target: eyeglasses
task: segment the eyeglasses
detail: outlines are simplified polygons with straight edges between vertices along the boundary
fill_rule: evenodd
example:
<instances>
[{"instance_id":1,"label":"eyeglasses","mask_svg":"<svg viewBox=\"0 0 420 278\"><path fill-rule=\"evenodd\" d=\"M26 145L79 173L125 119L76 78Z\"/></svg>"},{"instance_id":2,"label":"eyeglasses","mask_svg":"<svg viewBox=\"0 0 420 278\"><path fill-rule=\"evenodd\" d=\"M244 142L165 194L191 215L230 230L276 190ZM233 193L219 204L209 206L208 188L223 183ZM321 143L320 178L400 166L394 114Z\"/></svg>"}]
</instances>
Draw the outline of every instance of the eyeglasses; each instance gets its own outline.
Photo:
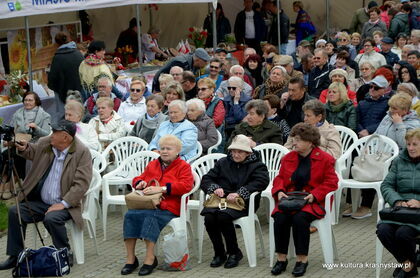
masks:
<instances>
[{"instance_id":1,"label":"eyeglasses","mask_svg":"<svg viewBox=\"0 0 420 278\"><path fill-rule=\"evenodd\" d=\"M401 74L408 74L409 73L408 70L401 70Z\"/></svg>"},{"instance_id":2,"label":"eyeglasses","mask_svg":"<svg viewBox=\"0 0 420 278\"><path fill-rule=\"evenodd\" d=\"M364 47L372 47L372 45L364 45Z\"/></svg>"},{"instance_id":3,"label":"eyeglasses","mask_svg":"<svg viewBox=\"0 0 420 278\"><path fill-rule=\"evenodd\" d=\"M245 73L241 72L235 72L232 74L237 75L243 75Z\"/></svg>"},{"instance_id":4,"label":"eyeglasses","mask_svg":"<svg viewBox=\"0 0 420 278\"><path fill-rule=\"evenodd\" d=\"M238 88L236 87L230 87L230 86L226 88L229 90L236 90Z\"/></svg>"},{"instance_id":5,"label":"eyeglasses","mask_svg":"<svg viewBox=\"0 0 420 278\"><path fill-rule=\"evenodd\" d=\"M365 71L370 70L370 68L360 68L360 71Z\"/></svg>"},{"instance_id":6,"label":"eyeglasses","mask_svg":"<svg viewBox=\"0 0 420 278\"><path fill-rule=\"evenodd\" d=\"M140 89L137 89L131 88L130 90L131 92L135 92L139 93L143 90Z\"/></svg>"},{"instance_id":7,"label":"eyeglasses","mask_svg":"<svg viewBox=\"0 0 420 278\"><path fill-rule=\"evenodd\" d=\"M174 73L170 75L174 76L181 76L183 74L179 73Z\"/></svg>"},{"instance_id":8,"label":"eyeglasses","mask_svg":"<svg viewBox=\"0 0 420 278\"><path fill-rule=\"evenodd\" d=\"M210 66L211 69L219 69L219 67L217 66Z\"/></svg>"},{"instance_id":9,"label":"eyeglasses","mask_svg":"<svg viewBox=\"0 0 420 278\"><path fill-rule=\"evenodd\" d=\"M377 90L382 89L382 88L374 85L370 85L370 88L376 91Z\"/></svg>"},{"instance_id":10,"label":"eyeglasses","mask_svg":"<svg viewBox=\"0 0 420 278\"><path fill-rule=\"evenodd\" d=\"M198 91L204 91L208 89L209 88L203 87L202 88L198 88Z\"/></svg>"},{"instance_id":11,"label":"eyeglasses","mask_svg":"<svg viewBox=\"0 0 420 278\"><path fill-rule=\"evenodd\" d=\"M316 56L312 58L315 60L320 60L322 58L320 57L316 57Z\"/></svg>"}]
</instances>

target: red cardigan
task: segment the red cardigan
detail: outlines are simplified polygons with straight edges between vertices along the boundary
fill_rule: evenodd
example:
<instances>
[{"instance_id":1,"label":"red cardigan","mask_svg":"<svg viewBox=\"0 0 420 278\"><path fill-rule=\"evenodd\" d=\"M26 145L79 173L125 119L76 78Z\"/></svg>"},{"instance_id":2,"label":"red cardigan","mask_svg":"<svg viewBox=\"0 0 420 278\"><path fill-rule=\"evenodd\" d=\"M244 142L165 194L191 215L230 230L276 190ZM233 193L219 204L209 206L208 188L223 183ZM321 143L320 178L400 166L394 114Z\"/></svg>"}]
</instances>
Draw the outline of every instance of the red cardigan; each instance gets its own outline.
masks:
<instances>
[{"instance_id":1,"label":"red cardigan","mask_svg":"<svg viewBox=\"0 0 420 278\"><path fill-rule=\"evenodd\" d=\"M330 192L336 190L338 186L338 178L334 170L335 159L327 153L317 147L315 147L310 155L311 161L311 170L310 179L307 185L303 189L303 191L310 192L323 208L324 206L325 196ZM280 191L287 192L295 191L294 185L291 184L291 179L292 175L298 166L298 154L296 151L292 151L283 157L279 174L276 177L273 182L272 194L276 204L275 208L272 215L279 211L277 204L278 202L278 194ZM317 214L321 215L325 214L315 201L311 204L307 204L303 207L302 211L310 213L314 215L318 218L322 218Z\"/></svg>"},{"instance_id":2,"label":"red cardigan","mask_svg":"<svg viewBox=\"0 0 420 278\"><path fill-rule=\"evenodd\" d=\"M355 92L351 90L347 87L347 95L349 99L350 100L352 101L354 106L357 107L357 96L356 92ZM321 102L325 104L327 101L327 99L328 89L326 89L322 91L321 92L319 99Z\"/></svg>"},{"instance_id":3,"label":"red cardigan","mask_svg":"<svg viewBox=\"0 0 420 278\"><path fill-rule=\"evenodd\" d=\"M180 158L178 157L164 170L162 172L161 159L155 159L148 164L145 170L141 175L134 178L132 183L134 188L140 181L144 181L148 182L153 179L158 180L159 184L167 187L167 192L163 195L164 199L160 202L160 209L164 210L168 210L178 216L180 215L180 203L182 195L189 192L193 187L194 180L191 168L189 164Z\"/></svg>"}]
</instances>

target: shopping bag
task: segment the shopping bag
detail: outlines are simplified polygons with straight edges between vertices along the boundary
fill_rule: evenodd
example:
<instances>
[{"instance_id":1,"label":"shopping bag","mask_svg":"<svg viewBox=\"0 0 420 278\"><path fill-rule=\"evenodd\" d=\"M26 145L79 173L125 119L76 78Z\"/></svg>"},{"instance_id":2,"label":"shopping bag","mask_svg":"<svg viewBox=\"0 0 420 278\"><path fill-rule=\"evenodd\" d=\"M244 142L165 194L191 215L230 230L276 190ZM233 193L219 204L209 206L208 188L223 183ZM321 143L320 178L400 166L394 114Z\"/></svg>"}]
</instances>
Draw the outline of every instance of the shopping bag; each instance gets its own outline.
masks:
<instances>
[{"instance_id":1,"label":"shopping bag","mask_svg":"<svg viewBox=\"0 0 420 278\"><path fill-rule=\"evenodd\" d=\"M164 257L164 263L161 267L162 270L171 271L183 271L191 269L189 262L189 255L187 234L185 230L180 230L169 234L164 236L162 247L163 247Z\"/></svg>"}]
</instances>

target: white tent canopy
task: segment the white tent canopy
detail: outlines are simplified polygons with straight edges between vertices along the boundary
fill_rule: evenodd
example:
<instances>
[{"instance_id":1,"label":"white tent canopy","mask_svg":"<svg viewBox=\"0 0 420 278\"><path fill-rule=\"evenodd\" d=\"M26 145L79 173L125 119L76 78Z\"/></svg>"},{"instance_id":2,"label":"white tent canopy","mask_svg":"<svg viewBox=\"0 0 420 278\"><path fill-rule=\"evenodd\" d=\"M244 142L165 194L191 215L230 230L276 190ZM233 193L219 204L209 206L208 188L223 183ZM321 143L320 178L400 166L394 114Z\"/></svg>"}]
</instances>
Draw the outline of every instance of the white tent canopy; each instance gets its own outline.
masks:
<instances>
[{"instance_id":1,"label":"white tent canopy","mask_svg":"<svg viewBox=\"0 0 420 278\"><path fill-rule=\"evenodd\" d=\"M35 15L44 14L65 12L82 10L103 8L120 6L150 4L166 4L171 3L175 4L192 3L207 3L212 2L214 6L217 4L217 0L22 0L16 3L12 1L0 1L0 19L18 17Z\"/></svg>"}]
</instances>

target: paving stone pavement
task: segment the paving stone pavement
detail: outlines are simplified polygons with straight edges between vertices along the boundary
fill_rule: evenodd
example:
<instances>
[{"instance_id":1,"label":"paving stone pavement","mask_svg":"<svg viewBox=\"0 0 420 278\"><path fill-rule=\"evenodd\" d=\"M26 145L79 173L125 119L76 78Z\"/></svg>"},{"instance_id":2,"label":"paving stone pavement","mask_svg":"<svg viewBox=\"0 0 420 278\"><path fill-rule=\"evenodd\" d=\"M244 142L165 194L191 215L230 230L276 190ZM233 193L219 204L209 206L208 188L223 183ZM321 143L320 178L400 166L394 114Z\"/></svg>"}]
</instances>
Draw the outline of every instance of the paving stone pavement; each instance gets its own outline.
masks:
<instances>
[{"instance_id":1,"label":"paving stone pavement","mask_svg":"<svg viewBox=\"0 0 420 278\"><path fill-rule=\"evenodd\" d=\"M375 269L362 267L358 264L375 263L376 217L370 217L362 220L355 220L348 218L341 218L338 225L332 226L337 244L339 258L336 262L339 266L330 271L322 267L323 257L318 234L311 234L309 257L309 264L305 277L375 277ZM103 241L102 225L97 220L97 236L99 252L99 257L95 252L93 241L89 236L86 228L84 233L85 241L85 265L76 265L71 269L71 273L68 277L88 278L95 277L122 277L120 271L125 262L125 250L122 237L122 228L123 220L122 211L117 210L108 214L108 241ZM194 277L198 278L205 277L254 277L271 277L268 258L263 256L259 242L257 242L257 267L250 268L247 261L241 231L237 229L239 244L245 256L238 267L230 270L222 268L210 268L209 263L213 256L213 250L209 239L205 233L203 249L203 263L198 265L194 249L190 248L192 252L191 270L183 272L166 272L156 269L150 277ZM268 230L267 217L262 207L259 213L263 231L265 248L268 256ZM29 225L27 233L27 243L28 247L34 247L34 238L33 225ZM5 253L6 247L6 235L0 239L0 260L3 261L6 257ZM296 259L290 258L286 272L279 277L293 277L291 273ZM140 261L144 258L145 245L140 240L137 245L137 255ZM383 263L391 263L396 262L390 254L384 249ZM382 269L380 277L392 277L392 269ZM0 277L11 277L11 271L0 271ZM159 262L163 262L162 250L158 256ZM124 277L133 277L138 276L136 272ZM51 243L50 238L47 238L46 244ZM169 232L169 228L164 230L164 233Z\"/></svg>"}]
</instances>

